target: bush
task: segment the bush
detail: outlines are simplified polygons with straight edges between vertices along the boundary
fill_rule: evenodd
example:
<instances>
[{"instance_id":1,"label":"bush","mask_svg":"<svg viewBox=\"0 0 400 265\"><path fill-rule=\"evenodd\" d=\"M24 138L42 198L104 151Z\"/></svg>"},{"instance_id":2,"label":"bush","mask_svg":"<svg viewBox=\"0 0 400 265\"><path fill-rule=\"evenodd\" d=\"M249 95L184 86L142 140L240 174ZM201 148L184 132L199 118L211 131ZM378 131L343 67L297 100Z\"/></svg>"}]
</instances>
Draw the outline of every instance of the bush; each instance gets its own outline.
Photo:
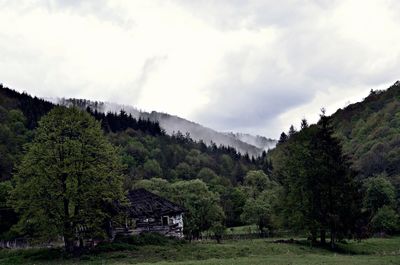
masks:
<instances>
[{"instance_id":1,"label":"bush","mask_svg":"<svg viewBox=\"0 0 400 265\"><path fill-rule=\"evenodd\" d=\"M379 209L372 219L371 222L371 226L374 232L382 232L387 233L389 234L394 233L400 230L399 216L391 207L387 206L383 206L383 207Z\"/></svg>"},{"instance_id":2,"label":"bush","mask_svg":"<svg viewBox=\"0 0 400 265\"><path fill-rule=\"evenodd\" d=\"M221 243L221 241L224 234L225 236L226 230L225 226L220 223L217 223L213 225L210 230L213 232L214 236L218 243Z\"/></svg>"},{"instance_id":3,"label":"bush","mask_svg":"<svg viewBox=\"0 0 400 265\"><path fill-rule=\"evenodd\" d=\"M136 247L130 244L125 243L121 242L101 242L95 247L94 252L98 252L96 253L103 252L124 251L131 251L136 250Z\"/></svg>"}]
</instances>

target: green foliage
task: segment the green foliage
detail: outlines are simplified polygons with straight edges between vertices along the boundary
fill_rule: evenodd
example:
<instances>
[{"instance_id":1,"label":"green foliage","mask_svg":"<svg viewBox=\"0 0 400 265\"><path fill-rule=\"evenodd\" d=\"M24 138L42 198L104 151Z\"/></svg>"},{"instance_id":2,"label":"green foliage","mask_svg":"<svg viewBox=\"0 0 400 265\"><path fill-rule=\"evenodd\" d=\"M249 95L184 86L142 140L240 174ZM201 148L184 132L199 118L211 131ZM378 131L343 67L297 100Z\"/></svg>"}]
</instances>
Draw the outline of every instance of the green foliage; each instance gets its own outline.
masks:
<instances>
[{"instance_id":1,"label":"green foliage","mask_svg":"<svg viewBox=\"0 0 400 265\"><path fill-rule=\"evenodd\" d=\"M118 251L134 251L138 249L133 245L127 243L119 242L100 242L95 248L92 252L95 253L113 252Z\"/></svg>"},{"instance_id":2,"label":"green foliage","mask_svg":"<svg viewBox=\"0 0 400 265\"><path fill-rule=\"evenodd\" d=\"M5 182L0 182L0 239L7 240L12 238L13 234L9 231L12 226L17 223L18 219L16 214L12 209L7 206L7 201L13 188L11 182L12 181L3 181Z\"/></svg>"},{"instance_id":3,"label":"green foliage","mask_svg":"<svg viewBox=\"0 0 400 265\"><path fill-rule=\"evenodd\" d=\"M208 189L207 185L202 180L192 180L188 181L179 181L171 185L171 193L169 197L171 200L183 206L187 211L184 216L184 232L190 237L198 237L202 231L208 230L211 227L217 223L222 223L225 217L224 213L219 203L219 196Z\"/></svg>"},{"instance_id":4,"label":"green foliage","mask_svg":"<svg viewBox=\"0 0 400 265\"><path fill-rule=\"evenodd\" d=\"M222 194L225 192L228 187L232 185L230 181L226 178L219 176L212 170L208 168L202 168L197 175L197 178L204 181L210 188L213 192L218 192L216 193Z\"/></svg>"},{"instance_id":5,"label":"green foliage","mask_svg":"<svg viewBox=\"0 0 400 265\"><path fill-rule=\"evenodd\" d=\"M396 232L400 230L400 219L399 215L394 209L389 206L385 205L376 212L371 221L371 226L375 233L376 232L382 232L390 234Z\"/></svg>"},{"instance_id":6,"label":"green foliage","mask_svg":"<svg viewBox=\"0 0 400 265\"><path fill-rule=\"evenodd\" d=\"M376 177L368 179L364 185L365 190L364 205L374 215L381 207L386 206L394 206L396 196L394 187L386 177L381 175L381 176Z\"/></svg>"},{"instance_id":7,"label":"green foliage","mask_svg":"<svg viewBox=\"0 0 400 265\"><path fill-rule=\"evenodd\" d=\"M330 118L322 114L320 120L317 125L305 127L299 132L293 133L287 142L278 145L280 161L274 160L278 165L275 169L274 175L283 186L283 190L280 197L283 219L287 221L288 227L302 229L307 228L310 232L312 240L316 241L317 233L321 232L321 241L325 242L325 230L330 230L332 245L336 237L346 236L352 228L356 218L359 207L358 203L359 197L354 179L354 175L346 158L342 153L339 141L333 137L333 129L330 124Z\"/></svg>"},{"instance_id":8,"label":"green foliage","mask_svg":"<svg viewBox=\"0 0 400 265\"><path fill-rule=\"evenodd\" d=\"M243 223L250 224L257 224L260 232L264 232L264 229L272 230L275 217L274 217L276 206L278 202L278 195L279 187L277 183L273 181L262 171L249 171L244 178L243 190L247 198L243 207L243 211L240 217Z\"/></svg>"},{"instance_id":9,"label":"green foliage","mask_svg":"<svg viewBox=\"0 0 400 265\"><path fill-rule=\"evenodd\" d=\"M244 179L243 187L246 194L254 199L258 197L260 194L266 190L273 189L277 184L268 177L262 170L257 170L259 171L249 171L246 175Z\"/></svg>"},{"instance_id":10,"label":"green foliage","mask_svg":"<svg viewBox=\"0 0 400 265\"><path fill-rule=\"evenodd\" d=\"M214 192L209 189L205 182L199 179L187 181L183 180L172 183L162 179L156 178L148 180L143 180L137 181L134 185L135 188L144 188L169 199L174 202L184 207L187 211L184 215L184 233L190 238L199 237L200 233L218 224L222 224L225 218L225 215L220 205L220 199L219 194Z\"/></svg>"},{"instance_id":11,"label":"green foliage","mask_svg":"<svg viewBox=\"0 0 400 265\"><path fill-rule=\"evenodd\" d=\"M197 178L207 183L208 183L218 178L217 174L212 170L208 168L202 168L197 175Z\"/></svg>"},{"instance_id":12,"label":"green foliage","mask_svg":"<svg viewBox=\"0 0 400 265\"><path fill-rule=\"evenodd\" d=\"M158 162L154 159L149 159L151 160L147 160L143 165L143 171L144 176L142 177L147 178L158 177L162 176L162 170Z\"/></svg>"},{"instance_id":13,"label":"green foliage","mask_svg":"<svg viewBox=\"0 0 400 265\"><path fill-rule=\"evenodd\" d=\"M228 227L242 225L243 223L240 218L243 211L243 208L246 202L247 197L245 193L241 187L229 187L221 193L221 205L223 209L226 216L226 224Z\"/></svg>"},{"instance_id":14,"label":"green foliage","mask_svg":"<svg viewBox=\"0 0 400 265\"><path fill-rule=\"evenodd\" d=\"M4 108L0 106L0 181L4 180L8 180L11 178L11 174L15 164L21 159L22 149L23 146L30 137L30 132L25 128L26 120L22 112L18 110L13 109L8 111Z\"/></svg>"},{"instance_id":15,"label":"green foliage","mask_svg":"<svg viewBox=\"0 0 400 265\"><path fill-rule=\"evenodd\" d=\"M400 174L400 140L399 136L400 130L400 117L399 113L400 105L400 84L397 82L386 91L380 91L372 93L362 102L350 105L343 109L338 110L335 114L332 115L335 132L342 141L345 153L349 154L356 170L364 177L371 177L385 172L391 180Z\"/></svg>"},{"instance_id":16,"label":"green foliage","mask_svg":"<svg viewBox=\"0 0 400 265\"><path fill-rule=\"evenodd\" d=\"M210 230L213 234L218 243L221 243L221 241L226 232L226 228L222 223L218 222L219 223L215 223L211 226Z\"/></svg>"},{"instance_id":17,"label":"green foliage","mask_svg":"<svg viewBox=\"0 0 400 265\"><path fill-rule=\"evenodd\" d=\"M56 107L47 115L40 120L33 142L28 145L26 153L14 177L15 187L11 194L10 204L20 215L20 219L16 229L21 232L27 233L41 240L51 240L63 234L67 249L72 246L76 236L75 230L84 228L84 234L80 234L79 237L104 237L103 224L112 217L112 209L115 201L123 200L122 183L123 179L121 163L115 149L107 140L101 130L100 125L88 114L73 108Z\"/></svg>"},{"instance_id":18,"label":"green foliage","mask_svg":"<svg viewBox=\"0 0 400 265\"><path fill-rule=\"evenodd\" d=\"M188 180L193 178L192 167L191 169L190 165L185 162L182 162L178 164L175 169L175 177L178 179Z\"/></svg>"},{"instance_id":19,"label":"green foliage","mask_svg":"<svg viewBox=\"0 0 400 265\"><path fill-rule=\"evenodd\" d=\"M123 181L123 186L125 190L131 189L138 180L147 179L158 177L169 181L190 180L200 177L207 184L210 191L219 194L219 203L226 212L226 225L241 225L240 216L244 203L239 188L248 170L269 170L267 156L251 159L247 156L240 155L233 148L213 145L207 146L202 142L194 142L189 136L178 133L172 136L165 135L157 123L146 120L136 120L126 112L105 114L90 110L100 103L96 102L90 105L84 100L71 100L70 103L74 106L86 109L89 114L99 121L109 140L117 149L123 165L123 174L126 176ZM52 103L11 90L0 85L0 181L10 179L12 171L16 171L16 165L22 162L23 146L32 141L35 128L38 124L38 120L55 107ZM33 229L17 229L22 232L33 233Z\"/></svg>"},{"instance_id":20,"label":"green foliage","mask_svg":"<svg viewBox=\"0 0 400 265\"><path fill-rule=\"evenodd\" d=\"M134 188L136 189L143 188L150 191L163 197L167 197L170 192L171 189L170 184L167 180L159 178L152 178L150 179L140 180L136 182L135 181Z\"/></svg>"},{"instance_id":21,"label":"green foliage","mask_svg":"<svg viewBox=\"0 0 400 265\"><path fill-rule=\"evenodd\" d=\"M260 232L264 232L264 228L271 227L271 223L270 219L272 212L272 207L268 199L268 195L262 193L257 199L249 198L244 206L243 211L241 218L244 223L251 224L257 224Z\"/></svg>"}]
</instances>

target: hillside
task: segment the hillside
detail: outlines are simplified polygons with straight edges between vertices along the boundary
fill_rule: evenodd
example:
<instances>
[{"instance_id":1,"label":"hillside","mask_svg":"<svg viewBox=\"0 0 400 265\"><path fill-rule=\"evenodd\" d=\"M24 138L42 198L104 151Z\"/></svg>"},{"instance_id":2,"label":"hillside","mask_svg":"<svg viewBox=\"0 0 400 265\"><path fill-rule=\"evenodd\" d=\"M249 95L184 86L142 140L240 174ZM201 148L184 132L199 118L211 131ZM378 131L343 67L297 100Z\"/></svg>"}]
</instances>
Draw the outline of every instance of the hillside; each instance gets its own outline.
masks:
<instances>
[{"instance_id":1,"label":"hillside","mask_svg":"<svg viewBox=\"0 0 400 265\"><path fill-rule=\"evenodd\" d=\"M400 82L398 81L387 90L377 91L371 90L370 95L366 97L363 101L347 106L346 108L337 110L331 117L336 136L340 139L345 153L351 158L352 166L356 171L360 178L367 178L375 175L386 174L395 185L400 186ZM285 145L278 145L278 150L270 154L278 164L280 149L284 149Z\"/></svg>"},{"instance_id":2,"label":"hillside","mask_svg":"<svg viewBox=\"0 0 400 265\"><path fill-rule=\"evenodd\" d=\"M119 149L119 154L124 166L124 189L132 189L137 181L145 179L160 178L170 181L189 180L199 179L204 181L212 191L218 191L221 196L221 204L226 216L226 224L231 225L242 224L236 209L243 206L243 202L235 197L236 187L241 184L246 173L251 170L261 170L268 171L269 163L264 155L254 158L238 153L233 147L212 145L208 146L201 142L197 142L188 136L178 133L171 136L166 134L157 122L142 116L138 118L126 112L112 113L105 113L94 110L88 111L100 124L110 142ZM0 85L0 183L10 180L24 153L24 146L32 141L40 119L56 106L51 102L31 96L25 93L22 94ZM9 218L4 225L0 218L0 233L9 228ZM97 103L92 103L100 108L104 105ZM3 204L0 193L0 206ZM14 216L11 212L9 216Z\"/></svg>"},{"instance_id":3,"label":"hillside","mask_svg":"<svg viewBox=\"0 0 400 265\"><path fill-rule=\"evenodd\" d=\"M333 121L337 136L342 140L344 151L351 157L354 164L354 168L364 177L368 177L379 174L385 173L398 185L400 185L400 82L398 81L387 90L379 91L375 91L371 90L370 95L361 102L350 105L343 109L340 109L332 115Z\"/></svg>"},{"instance_id":4,"label":"hillside","mask_svg":"<svg viewBox=\"0 0 400 265\"><path fill-rule=\"evenodd\" d=\"M198 141L202 141L209 146L214 143L218 146L222 145L232 147L242 154L248 153L251 156L259 156L264 151L275 147L277 141L275 140L260 136L254 136L249 134L235 133L227 133L219 132L199 124L174 115L152 111L151 113L139 110L131 106L117 104L115 103L91 101L79 99L52 99L54 103L68 106L73 105L85 109L89 107L93 110L105 113L110 112L119 113L122 109L137 119L147 119L159 123L168 135L172 135L180 132L185 135L189 132L191 139Z\"/></svg>"},{"instance_id":5,"label":"hillside","mask_svg":"<svg viewBox=\"0 0 400 265\"><path fill-rule=\"evenodd\" d=\"M266 151L275 148L276 144L277 144L277 140L258 135L254 135L243 133L227 133L227 135L229 135L243 142L245 142Z\"/></svg>"}]
</instances>

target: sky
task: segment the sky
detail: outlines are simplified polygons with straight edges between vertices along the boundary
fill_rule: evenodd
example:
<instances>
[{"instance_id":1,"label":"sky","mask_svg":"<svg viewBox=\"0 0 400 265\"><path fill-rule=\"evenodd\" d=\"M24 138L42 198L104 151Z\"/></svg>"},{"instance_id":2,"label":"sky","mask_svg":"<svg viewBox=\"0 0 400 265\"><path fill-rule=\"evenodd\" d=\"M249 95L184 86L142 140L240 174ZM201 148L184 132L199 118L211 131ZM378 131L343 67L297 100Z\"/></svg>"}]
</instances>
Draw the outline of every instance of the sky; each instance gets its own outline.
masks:
<instances>
[{"instance_id":1,"label":"sky","mask_svg":"<svg viewBox=\"0 0 400 265\"><path fill-rule=\"evenodd\" d=\"M220 131L244 132L276 138L292 124L298 128L303 117L311 123L316 122L321 108L325 108L328 114L366 97L371 89L385 89L400 78L400 1L396 0L256 0L252 1L232 0L139 0L68 0L0 0L0 83L19 91L46 98L70 97L113 102L130 105L146 111L156 110L180 116Z\"/></svg>"}]
</instances>

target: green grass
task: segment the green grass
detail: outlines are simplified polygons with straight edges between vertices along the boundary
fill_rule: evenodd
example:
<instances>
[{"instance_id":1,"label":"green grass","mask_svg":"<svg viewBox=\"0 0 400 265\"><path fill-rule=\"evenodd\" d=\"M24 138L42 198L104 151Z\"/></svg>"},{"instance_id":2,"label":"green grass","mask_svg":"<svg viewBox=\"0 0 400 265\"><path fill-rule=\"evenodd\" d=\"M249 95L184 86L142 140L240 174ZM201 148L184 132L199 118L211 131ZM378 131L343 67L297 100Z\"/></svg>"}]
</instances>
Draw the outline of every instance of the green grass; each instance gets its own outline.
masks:
<instances>
[{"instance_id":1,"label":"green grass","mask_svg":"<svg viewBox=\"0 0 400 265\"><path fill-rule=\"evenodd\" d=\"M257 226L255 225L245 225L247 226L242 226L227 228L226 231L227 234L241 234L254 233L258 233L259 231Z\"/></svg>"},{"instance_id":2,"label":"green grass","mask_svg":"<svg viewBox=\"0 0 400 265\"><path fill-rule=\"evenodd\" d=\"M185 264L219 264L224 265L232 264L236 265L245 264L327 264L363 264L370 265L375 264L379 265L386 264L400 264L400 237L385 239L369 239L359 243L352 241L340 245L339 252L333 252L326 249L312 248L305 244L276 244L269 240L258 239L254 240L227 241L222 244L217 244L213 242L198 242L189 244L178 244L154 246L138 246L130 250L120 250L87 255L76 258L66 258L60 250L22 250L16 251L4 250L0 251L0 264L34 264L38 265L47 264L59 264L63 265L80 264L113 264L117 265L128 264L154 264L158 265Z\"/></svg>"}]
</instances>

